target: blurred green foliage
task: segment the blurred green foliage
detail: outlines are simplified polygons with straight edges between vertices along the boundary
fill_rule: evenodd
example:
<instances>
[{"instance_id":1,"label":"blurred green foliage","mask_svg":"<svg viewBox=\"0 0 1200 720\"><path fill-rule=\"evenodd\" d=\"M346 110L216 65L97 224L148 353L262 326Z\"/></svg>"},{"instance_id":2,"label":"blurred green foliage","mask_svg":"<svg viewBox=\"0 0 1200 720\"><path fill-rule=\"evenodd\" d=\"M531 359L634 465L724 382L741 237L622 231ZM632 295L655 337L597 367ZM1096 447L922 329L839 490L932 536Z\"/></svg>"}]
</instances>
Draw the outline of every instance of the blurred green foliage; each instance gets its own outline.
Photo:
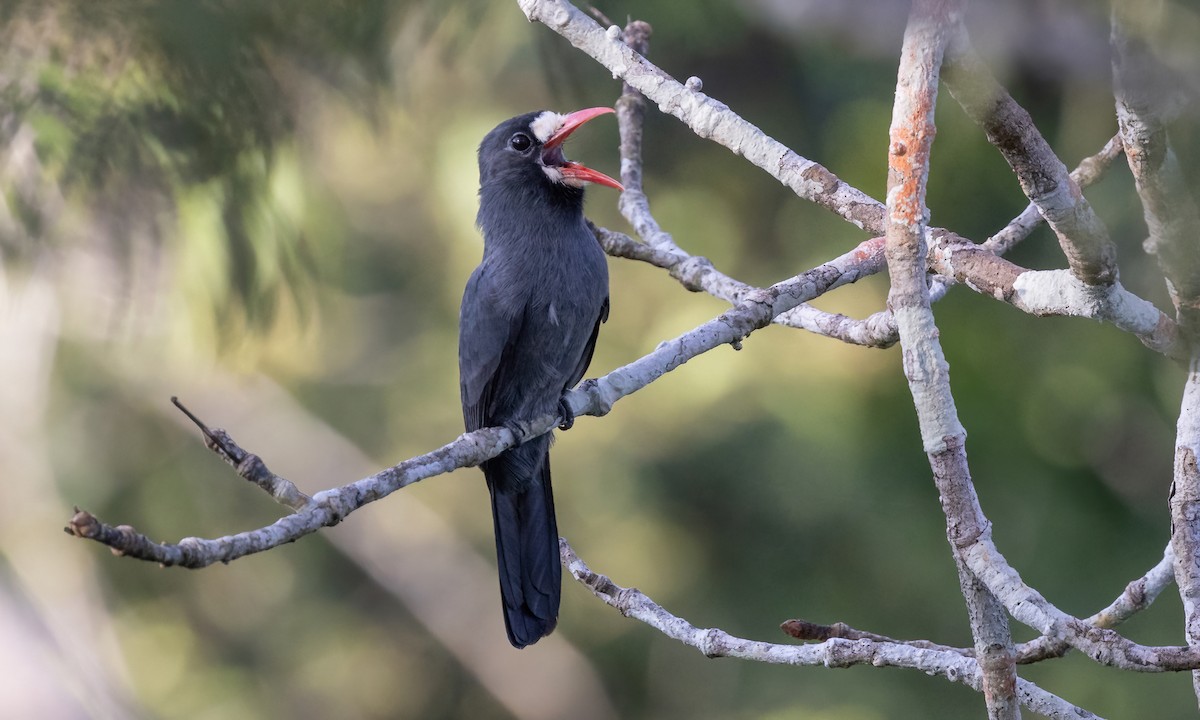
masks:
<instances>
[{"instance_id":1,"label":"blurred green foliage","mask_svg":"<svg viewBox=\"0 0 1200 720\"><path fill-rule=\"evenodd\" d=\"M280 511L221 467L190 430L166 421L164 384L228 376L273 378L304 408L384 466L440 445L460 432L455 366L457 298L482 248L474 228L477 140L499 120L539 106L563 110L614 102L620 84L544 27L527 23L515 3L11 0L0 3L0 178L4 194L0 249L9 293L48 278L61 311L43 373L39 422L57 515L74 503L164 540L238 532L271 522ZM554 454L560 528L594 569L639 589L695 624L782 643L778 623L792 616L965 646L971 639L897 350L867 350L777 327L756 333L739 353L724 347L697 359L560 438ZM1159 559L1168 534L1166 502L1182 371L1111 327L1070 319L1036 319L959 287L936 307L977 485L1001 549L1027 580L1066 611L1088 616ZM364 569L319 537L205 572L160 571L56 534L52 540L90 565L144 717L501 717L509 711ZM862 11L861 22L793 16L784 3L601 3L609 18L641 17L654 26L650 58L678 77L702 76L705 89L786 144L882 199L887 134L904 13ZM944 680L898 670L773 667L703 658L614 613L568 581L559 632L590 660L621 718L908 718L980 716L980 696ZM767 284L815 265L864 239L858 230L795 197L756 169L652 110L647 120L646 187L659 220L681 245L748 283ZM1057 38L1062 50L1003 42L1039 11L1030 2L994 26L996 9L977 9L992 63L1069 165L1100 148L1115 130L1104 55L1107 18L1068 4L1046 11L1038 38ZM1026 205L1009 169L946 94L939 109L929 200L934 223L983 241ZM719 301L688 293L654 268L612 261L612 318L603 331L591 374L603 374L722 311ZM1158 718L1195 713L1188 676L1116 674L1076 657L1021 669L1022 675L1106 717L1136 717L1151 696ZM1129 174L1120 163L1088 194L1118 241L1123 283L1166 308L1161 276L1139 248L1144 229ZM478 472L466 471L404 490L436 510L471 546L490 557L490 520ZM1171 588L1127 630L1145 643L1181 643L1181 604ZM286 428L221 411L232 399L209 390L194 404L246 444ZM861 318L885 305L886 277L838 290L816 305ZM615 132L598 124L572 142L572 155L615 173ZM0 587L30 590L11 578L41 550L0 534ZM1052 235L1039 230L1012 258L1030 268L1064 265ZM265 459L310 491L356 479L289 465L287 455ZM1185 168L1194 173L1200 138L1187 116L1174 129ZM589 216L624 231L612 193L592 191ZM17 465L0 468L16 504Z\"/></svg>"}]
</instances>

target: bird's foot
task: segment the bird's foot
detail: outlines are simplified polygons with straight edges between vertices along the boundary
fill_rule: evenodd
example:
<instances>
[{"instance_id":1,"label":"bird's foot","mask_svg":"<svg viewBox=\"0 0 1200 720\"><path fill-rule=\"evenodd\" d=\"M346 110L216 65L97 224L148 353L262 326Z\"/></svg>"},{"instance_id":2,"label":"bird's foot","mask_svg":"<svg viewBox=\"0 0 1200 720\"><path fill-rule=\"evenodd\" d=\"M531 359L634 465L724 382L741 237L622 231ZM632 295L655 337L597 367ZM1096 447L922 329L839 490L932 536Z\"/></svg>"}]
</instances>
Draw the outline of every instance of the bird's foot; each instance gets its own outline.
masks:
<instances>
[{"instance_id":1,"label":"bird's foot","mask_svg":"<svg viewBox=\"0 0 1200 720\"><path fill-rule=\"evenodd\" d=\"M529 428L525 424L515 420L510 420L502 423L502 426L510 431L514 438L514 441L510 449L520 447L523 443Z\"/></svg>"},{"instance_id":2,"label":"bird's foot","mask_svg":"<svg viewBox=\"0 0 1200 720\"><path fill-rule=\"evenodd\" d=\"M562 431L566 431L572 428L575 420L575 415L568 402L565 396L560 398L558 407L561 419L557 427Z\"/></svg>"}]
</instances>

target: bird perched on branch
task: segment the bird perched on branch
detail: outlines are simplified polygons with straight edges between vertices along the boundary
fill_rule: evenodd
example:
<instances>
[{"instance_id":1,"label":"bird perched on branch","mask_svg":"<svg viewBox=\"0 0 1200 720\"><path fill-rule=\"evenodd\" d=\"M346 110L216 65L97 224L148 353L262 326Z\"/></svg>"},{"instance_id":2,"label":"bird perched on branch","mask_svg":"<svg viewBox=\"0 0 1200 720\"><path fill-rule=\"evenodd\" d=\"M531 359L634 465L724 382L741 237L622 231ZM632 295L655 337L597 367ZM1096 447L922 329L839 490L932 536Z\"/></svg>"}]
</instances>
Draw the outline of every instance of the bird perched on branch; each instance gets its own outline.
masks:
<instances>
[{"instance_id":1,"label":"bird perched on branch","mask_svg":"<svg viewBox=\"0 0 1200 720\"><path fill-rule=\"evenodd\" d=\"M562 429L569 428L574 418L562 395L580 381L591 359L601 323L607 319L609 306L606 257L583 217L583 187L590 182L624 190L618 181L564 157L562 144L579 126L613 109L591 108L564 115L549 111L529 113L507 120L488 133L479 147L480 201L477 222L484 236L484 258L467 283L461 307L459 351L461 396L466 430L508 425L558 411ZM511 643L518 649L535 642L555 629L560 601L561 570L549 462L550 434L528 440L481 464L491 497L505 626Z\"/></svg>"}]
</instances>

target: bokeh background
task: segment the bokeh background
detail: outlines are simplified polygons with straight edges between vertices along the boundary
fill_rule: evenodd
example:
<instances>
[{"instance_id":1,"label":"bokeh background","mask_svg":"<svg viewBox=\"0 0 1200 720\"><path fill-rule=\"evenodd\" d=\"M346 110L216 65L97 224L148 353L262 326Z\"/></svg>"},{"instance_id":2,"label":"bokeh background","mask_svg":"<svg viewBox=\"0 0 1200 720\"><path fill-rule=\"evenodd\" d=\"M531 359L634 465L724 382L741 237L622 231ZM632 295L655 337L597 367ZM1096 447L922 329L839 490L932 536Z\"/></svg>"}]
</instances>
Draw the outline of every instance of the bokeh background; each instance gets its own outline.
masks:
<instances>
[{"instance_id":1,"label":"bokeh background","mask_svg":"<svg viewBox=\"0 0 1200 720\"><path fill-rule=\"evenodd\" d=\"M559 631L521 653L507 646L498 607L488 502L479 471L469 468L407 488L312 538L225 566L187 572L124 559L60 532L74 504L163 540L234 533L273 522L281 508L234 475L167 401L173 394L309 492L345 483L447 442L460 433L455 350L460 289L482 250L474 225L477 141L500 120L531 109L611 105L621 89L608 73L508 2L247 2L7 0L0 7L0 716L18 718L785 718L857 720L982 716L976 692L907 670L776 667L703 657L618 614L567 580ZM560 530L589 564L696 624L785 643L777 624L794 617L964 646L971 639L897 348L870 351L788 329L767 328L735 350L711 351L559 438L553 455ZM1078 319L1037 319L957 287L936 308L977 486L1001 549L1030 583L1067 612L1089 616L1160 559L1169 531L1166 503L1183 370L1111 327ZM620 23L633 16L654 25L650 57L676 77L701 76L706 90L786 144L878 198L884 195L888 122L907 3L680 0L646 4L611 0L597 6ZM658 219L681 245L743 281L765 285L816 265L866 239L857 229L797 199L761 172L652 109L647 120L646 187ZM995 8L976 2L969 20L981 50L1069 166L1098 150L1115 131L1103 4L1026 0ZM934 223L982 241L1026 205L1005 163L943 92L928 195ZM603 374L721 312L721 302L686 291L656 268L611 260L612 310L589 374ZM1118 673L1073 656L1020 670L1023 676L1106 717L1195 716L1189 676ZM1118 243L1123 283L1167 308L1161 275L1139 247L1146 231L1124 160L1087 194ZM1182 90L1193 91L1200 18L1193 3L1169 4L1161 40L1165 74ZM1125 629L1141 643L1178 644L1182 637L1181 605L1173 587ZM570 154L614 175L618 171L615 122L599 119L572 140ZM819 299L818 306L860 318L884 306L887 278L877 277ZM1028 267L1063 267L1053 236L1040 229L1013 256ZM1186 109L1171 130L1190 179L1197 178L1195 116ZM613 191L591 190L587 214L599 224L625 231Z\"/></svg>"}]
</instances>

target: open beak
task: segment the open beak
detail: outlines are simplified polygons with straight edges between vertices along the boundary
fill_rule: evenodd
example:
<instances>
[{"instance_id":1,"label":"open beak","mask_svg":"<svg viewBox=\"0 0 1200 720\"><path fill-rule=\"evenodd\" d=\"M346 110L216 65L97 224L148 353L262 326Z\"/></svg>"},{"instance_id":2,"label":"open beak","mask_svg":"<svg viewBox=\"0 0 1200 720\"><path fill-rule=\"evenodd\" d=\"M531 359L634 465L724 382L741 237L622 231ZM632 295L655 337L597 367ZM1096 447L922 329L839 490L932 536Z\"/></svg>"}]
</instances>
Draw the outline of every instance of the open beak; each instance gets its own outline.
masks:
<instances>
[{"instance_id":1,"label":"open beak","mask_svg":"<svg viewBox=\"0 0 1200 720\"><path fill-rule=\"evenodd\" d=\"M566 160L561 150L562 143L576 130L584 124L601 115L615 112L611 107L596 107L577 111L566 115L560 128L543 143L543 162L559 169L564 178L578 182L589 182L607 186L624 192L624 187L616 180L602 173L575 162Z\"/></svg>"}]
</instances>

